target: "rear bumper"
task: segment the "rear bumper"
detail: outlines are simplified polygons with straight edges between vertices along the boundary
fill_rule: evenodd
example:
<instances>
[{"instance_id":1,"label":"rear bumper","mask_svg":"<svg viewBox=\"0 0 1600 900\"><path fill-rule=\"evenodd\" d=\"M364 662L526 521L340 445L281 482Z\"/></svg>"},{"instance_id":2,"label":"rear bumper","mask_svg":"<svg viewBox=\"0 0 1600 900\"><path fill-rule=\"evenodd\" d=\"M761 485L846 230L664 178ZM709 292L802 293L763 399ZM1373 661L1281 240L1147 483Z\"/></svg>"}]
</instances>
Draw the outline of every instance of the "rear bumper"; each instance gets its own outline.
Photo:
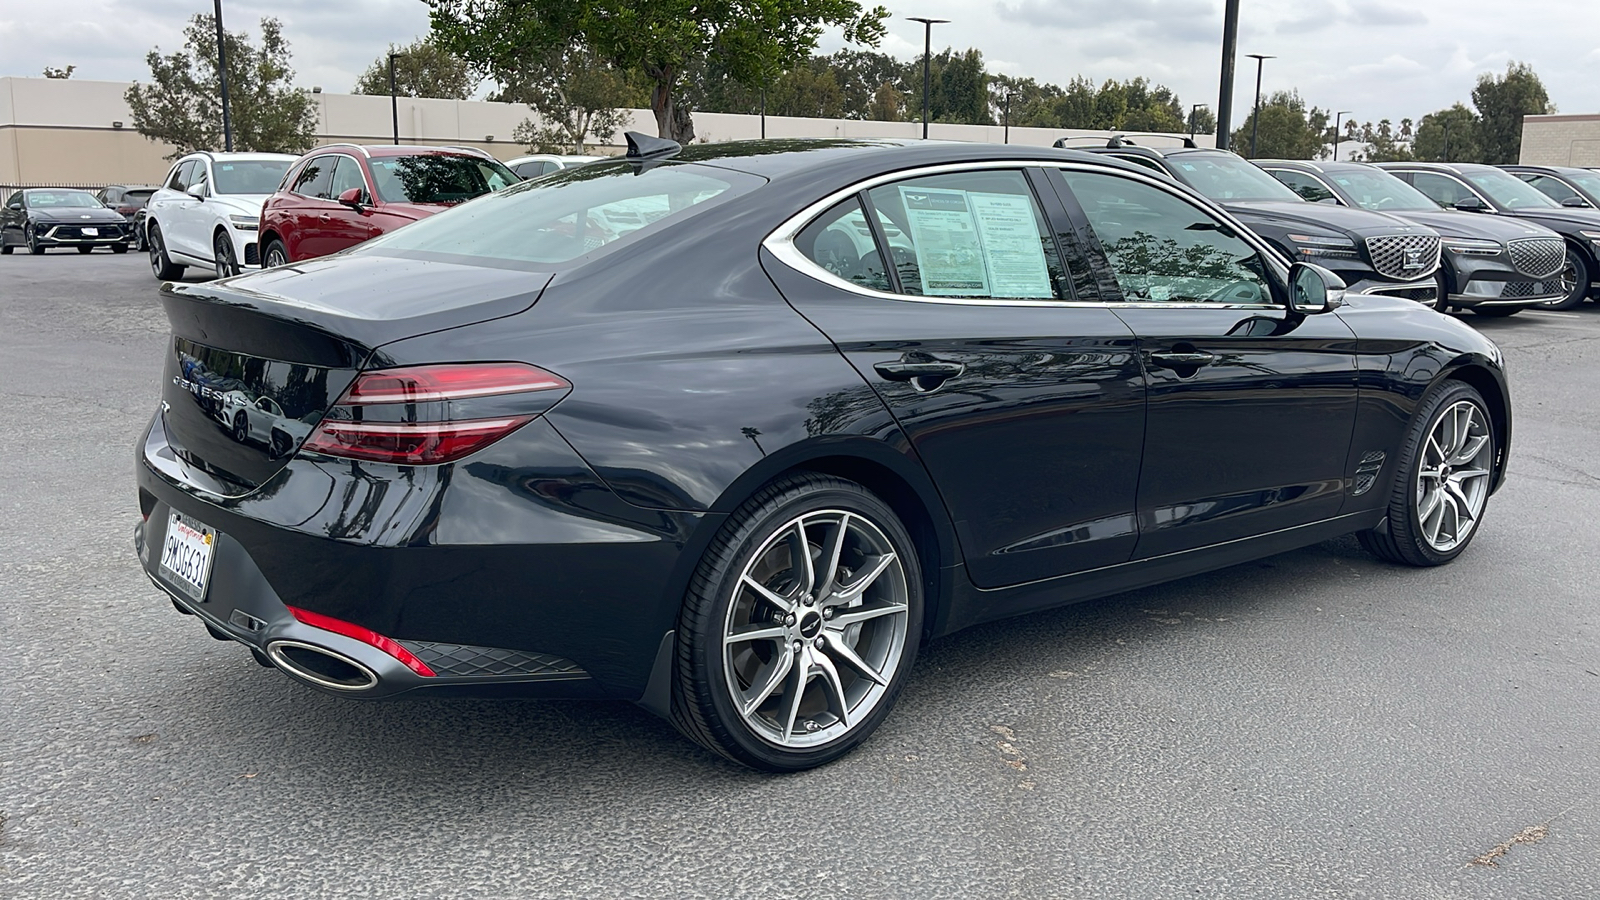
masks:
<instances>
[{"instance_id":1,"label":"rear bumper","mask_svg":"<svg viewBox=\"0 0 1600 900\"><path fill-rule=\"evenodd\" d=\"M326 458L294 458L275 478L245 497L222 498L202 493L182 480L158 414L139 451L137 474L144 521L136 528L135 546L146 573L180 610L194 614L217 636L242 643L299 681L324 692L363 700L422 695L513 696L610 696L635 700L644 692L661 638L676 620L680 557L687 536L704 516L640 510L617 499L542 418L460 464L436 467L388 467ZM218 530L205 599L191 598L163 576L159 563L169 515L173 509ZM355 689L295 668L286 651L303 645L330 653L372 674L372 684ZM299 621L290 606L358 625L399 643L436 673L422 675L375 645Z\"/></svg>"}]
</instances>

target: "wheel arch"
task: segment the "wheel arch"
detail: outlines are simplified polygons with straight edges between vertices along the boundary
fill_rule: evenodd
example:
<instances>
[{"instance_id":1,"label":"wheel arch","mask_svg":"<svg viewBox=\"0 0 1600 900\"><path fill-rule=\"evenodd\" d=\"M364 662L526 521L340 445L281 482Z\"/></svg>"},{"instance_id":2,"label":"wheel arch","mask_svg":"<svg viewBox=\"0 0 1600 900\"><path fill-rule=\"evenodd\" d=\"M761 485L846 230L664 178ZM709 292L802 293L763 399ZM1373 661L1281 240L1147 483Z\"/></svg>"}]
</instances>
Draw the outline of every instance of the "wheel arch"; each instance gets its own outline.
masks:
<instances>
[{"instance_id":1,"label":"wheel arch","mask_svg":"<svg viewBox=\"0 0 1600 900\"><path fill-rule=\"evenodd\" d=\"M1435 384L1453 380L1465 383L1477 390L1488 406L1495 433L1496 452L1495 469L1491 490L1497 490L1504 481L1506 467L1509 457L1511 430L1511 409L1509 393L1503 377L1499 376L1482 361L1469 358L1461 360L1443 370Z\"/></svg>"},{"instance_id":2,"label":"wheel arch","mask_svg":"<svg viewBox=\"0 0 1600 900\"><path fill-rule=\"evenodd\" d=\"M1588 276L1591 285L1600 275L1600 254L1592 243L1585 243L1563 235L1563 240L1569 249L1575 251L1589 269Z\"/></svg>"}]
</instances>

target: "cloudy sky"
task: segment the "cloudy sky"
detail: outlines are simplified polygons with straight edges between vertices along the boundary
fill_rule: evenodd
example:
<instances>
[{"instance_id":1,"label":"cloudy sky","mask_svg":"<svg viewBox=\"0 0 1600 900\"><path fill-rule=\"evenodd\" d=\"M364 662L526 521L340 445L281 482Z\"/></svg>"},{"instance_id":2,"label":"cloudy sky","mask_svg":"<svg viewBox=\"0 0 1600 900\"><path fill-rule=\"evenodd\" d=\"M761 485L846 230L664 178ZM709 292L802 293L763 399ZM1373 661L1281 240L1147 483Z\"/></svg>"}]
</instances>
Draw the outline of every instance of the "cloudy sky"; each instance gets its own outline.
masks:
<instances>
[{"instance_id":1,"label":"cloudy sky","mask_svg":"<svg viewBox=\"0 0 1600 900\"><path fill-rule=\"evenodd\" d=\"M1600 113L1600 2L1592 0L1242 0L1235 123L1247 113L1254 84L1254 62L1241 54L1262 53L1279 57L1266 62L1263 90L1297 87L1309 104L1354 111L1358 121L1419 116L1468 97L1479 72L1503 71L1509 59L1528 62L1536 69L1562 113ZM993 71L1062 83L1081 73L1096 81L1142 75L1173 88L1185 103L1216 104L1223 2L1219 0L919 0L884 3L893 15L882 50L907 59L921 52L922 26L902 18L914 14L953 20L934 29L935 46L978 47ZM142 56L153 46L177 50L187 16L212 7L206 0L10 0L0 5L0 75L38 76L44 66L77 65L76 77L103 80L148 79ZM258 18L272 14L284 22L300 84L347 92L363 69L392 42L405 43L428 31L427 10L423 0L224 0L226 24L255 31ZM836 36L827 37L822 50L844 46Z\"/></svg>"}]
</instances>

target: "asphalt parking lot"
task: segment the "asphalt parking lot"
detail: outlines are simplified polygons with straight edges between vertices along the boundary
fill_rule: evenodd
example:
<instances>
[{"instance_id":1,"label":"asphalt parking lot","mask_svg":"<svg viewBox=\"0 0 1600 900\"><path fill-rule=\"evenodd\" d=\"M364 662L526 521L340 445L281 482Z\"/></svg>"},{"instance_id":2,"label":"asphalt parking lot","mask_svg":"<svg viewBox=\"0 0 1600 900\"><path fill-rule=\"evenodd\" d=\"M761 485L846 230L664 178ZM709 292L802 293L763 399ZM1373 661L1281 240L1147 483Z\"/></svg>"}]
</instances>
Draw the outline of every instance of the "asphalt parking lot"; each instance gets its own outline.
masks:
<instances>
[{"instance_id":1,"label":"asphalt parking lot","mask_svg":"<svg viewBox=\"0 0 1600 900\"><path fill-rule=\"evenodd\" d=\"M0 448L0 898L384 897L826 897L1583 898L1600 882L1600 565L1593 550L1600 528L1600 308L1472 321L1506 349L1517 406L1511 473L1467 555L1443 570L1413 571L1376 562L1350 538L1168 585L971 630L925 648L896 713L860 751L823 770L779 778L715 760L645 712L623 702L549 701L355 703L317 694L257 665L240 645L215 641L149 584L133 556L133 442L155 406L165 322L142 254L0 257Z\"/></svg>"}]
</instances>

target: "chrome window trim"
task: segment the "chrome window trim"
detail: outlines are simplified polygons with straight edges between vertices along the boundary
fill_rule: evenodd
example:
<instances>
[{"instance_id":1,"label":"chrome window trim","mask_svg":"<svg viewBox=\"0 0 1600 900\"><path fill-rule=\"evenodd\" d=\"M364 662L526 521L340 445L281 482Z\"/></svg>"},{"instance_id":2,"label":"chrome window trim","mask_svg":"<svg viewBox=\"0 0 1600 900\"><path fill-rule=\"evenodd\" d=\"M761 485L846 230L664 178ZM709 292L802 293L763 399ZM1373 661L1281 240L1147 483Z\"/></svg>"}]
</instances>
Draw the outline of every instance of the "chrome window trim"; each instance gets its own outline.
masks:
<instances>
[{"instance_id":1,"label":"chrome window trim","mask_svg":"<svg viewBox=\"0 0 1600 900\"><path fill-rule=\"evenodd\" d=\"M1025 307L1135 309L1285 309L1282 304L1230 304L1195 302L1044 300L1040 299L932 297L877 291L840 278L809 259L794 244L794 238L817 218L837 204L873 188L895 182L934 175L993 169L1063 169L1128 178L1150 185L1229 224L1240 238L1271 262L1278 260L1277 253L1260 241L1254 233L1222 208L1210 209L1199 205L1163 178L1086 163L1036 160L991 160L919 166L873 176L836 191L811 204L776 227L760 244L782 263L802 275L844 291L876 299L904 302L990 307ZM1279 271L1280 278L1286 279L1286 271Z\"/></svg>"}]
</instances>

